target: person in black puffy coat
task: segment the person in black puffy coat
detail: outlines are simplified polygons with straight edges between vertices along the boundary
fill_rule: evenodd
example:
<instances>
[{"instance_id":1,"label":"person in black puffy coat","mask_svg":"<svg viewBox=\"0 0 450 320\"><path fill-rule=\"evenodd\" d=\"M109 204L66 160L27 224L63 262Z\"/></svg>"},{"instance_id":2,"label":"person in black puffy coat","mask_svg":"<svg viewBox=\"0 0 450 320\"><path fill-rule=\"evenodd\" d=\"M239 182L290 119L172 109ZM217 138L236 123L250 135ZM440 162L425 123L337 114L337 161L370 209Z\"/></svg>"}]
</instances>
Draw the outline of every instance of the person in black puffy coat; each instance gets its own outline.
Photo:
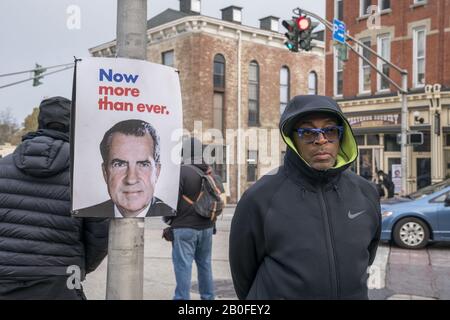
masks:
<instances>
[{"instance_id":1,"label":"person in black puffy coat","mask_svg":"<svg viewBox=\"0 0 450 320\"><path fill-rule=\"evenodd\" d=\"M84 280L86 274L95 270L107 254L109 220L97 218L72 218L70 210L71 199L70 186L70 155L69 132L71 101L61 97L52 97L42 101L40 107L38 131L29 133L22 138L22 142L12 154L0 159L0 299L85 299L80 282Z\"/></svg>"}]
</instances>

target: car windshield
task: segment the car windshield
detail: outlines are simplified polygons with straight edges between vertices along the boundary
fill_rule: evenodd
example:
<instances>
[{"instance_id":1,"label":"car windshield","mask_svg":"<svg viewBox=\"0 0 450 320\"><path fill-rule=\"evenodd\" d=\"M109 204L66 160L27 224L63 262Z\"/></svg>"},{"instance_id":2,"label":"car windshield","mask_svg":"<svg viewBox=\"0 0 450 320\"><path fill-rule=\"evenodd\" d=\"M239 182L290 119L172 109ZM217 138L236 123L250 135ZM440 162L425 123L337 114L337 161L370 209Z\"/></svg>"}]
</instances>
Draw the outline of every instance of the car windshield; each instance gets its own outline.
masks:
<instances>
[{"instance_id":1,"label":"car windshield","mask_svg":"<svg viewBox=\"0 0 450 320\"><path fill-rule=\"evenodd\" d=\"M450 179L445 180L445 181L428 186L408 195L407 197L411 199L417 199L426 196L443 189L450 185Z\"/></svg>"}]
</instances>

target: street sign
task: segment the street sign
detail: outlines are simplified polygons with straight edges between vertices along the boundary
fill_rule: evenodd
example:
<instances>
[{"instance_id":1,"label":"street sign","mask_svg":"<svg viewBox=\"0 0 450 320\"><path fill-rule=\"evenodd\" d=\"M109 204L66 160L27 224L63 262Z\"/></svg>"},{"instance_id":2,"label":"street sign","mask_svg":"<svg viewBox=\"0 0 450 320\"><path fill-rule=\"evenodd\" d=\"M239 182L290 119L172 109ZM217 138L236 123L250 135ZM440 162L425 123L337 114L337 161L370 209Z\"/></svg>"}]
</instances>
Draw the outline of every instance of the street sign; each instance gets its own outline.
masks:
<instances>
[{"instance_id":1,"label":"street sign","mask_svg":"<svg viewBox=\"0 0 450 320\"><path fill-rule=\"evenodd\" d=\"M337 19L333 19L333 40L334 40L341 43L345 43L345 41L346 27L344 22Z\"/></svg>"}]
</instances>

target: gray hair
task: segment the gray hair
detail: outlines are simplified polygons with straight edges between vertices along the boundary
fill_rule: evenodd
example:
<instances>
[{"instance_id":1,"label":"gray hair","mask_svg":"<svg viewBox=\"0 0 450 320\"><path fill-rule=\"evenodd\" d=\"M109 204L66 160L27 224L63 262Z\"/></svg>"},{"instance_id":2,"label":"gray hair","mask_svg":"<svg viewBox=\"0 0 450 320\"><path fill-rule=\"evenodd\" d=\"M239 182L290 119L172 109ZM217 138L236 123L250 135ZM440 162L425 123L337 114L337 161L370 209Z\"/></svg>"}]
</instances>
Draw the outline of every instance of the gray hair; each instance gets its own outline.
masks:
<instances>
[{"instance_id":1,"label":"gray hair","mask_svg":"<svg viewBox=\"0 0 450 320\"><path fill-rule=\"evenodd\" d=\"M109 152L111 147L112 137L114 133L121 133L125 135L132 135L137 137L141 137L145 135L145 134L149 134L153 140L154 148L153 153L153 157L156 164L160 164L160 141L159 137L154 128L151 124L142 120L132 119L128 120L125 120L117 123L106 132L100 144L100 152L104 163L106 163L108 158Z\"/></svg>"}]
</instances>

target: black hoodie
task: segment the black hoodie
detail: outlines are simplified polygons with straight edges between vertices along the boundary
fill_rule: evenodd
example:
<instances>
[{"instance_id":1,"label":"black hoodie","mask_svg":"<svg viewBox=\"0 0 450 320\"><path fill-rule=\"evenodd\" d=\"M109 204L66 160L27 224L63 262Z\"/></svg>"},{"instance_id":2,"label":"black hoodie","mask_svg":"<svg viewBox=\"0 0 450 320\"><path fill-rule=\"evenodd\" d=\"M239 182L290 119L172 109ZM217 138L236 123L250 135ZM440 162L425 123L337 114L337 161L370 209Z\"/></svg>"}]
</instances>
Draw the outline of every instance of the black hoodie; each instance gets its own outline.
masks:
<instances>
[{"instance_id":1,"label":"black hoodie","mask_svg":"<svg viewBox=\"0 0 450 320\"><path fill-rule=\"evenodd\" d=\"M72 218L70 210L70 176L69 172L70 158L68 135L57 131L45 129L26 135L13 154L0 159L0 299L17 296L19 287L23 289L31 285L36 286L33 295L27 298L42 299L62 298L60 288L67 288L65 281L69 274L68 267L74 265L80 267L82 281L86 273L95 270L107 253L109 220L90 218ZM36 279L48 282L47 289L43 289L41 284L33 284Z\"/></svg>"},{"instance_id":2,"label":"black hoodie","mask_svg":"<svg viewBox=\"0 0 450 320\"><path fill-rule=\"evenodd\" d=\"M291 100L281 118L280 131L288 147L283 167L263 177L245 192L238 204L231 224L229 258L234 286L239 299L368 299L367 269L374 259L380 235L381 220L379 198L375 186L347 169L357 157L357 147L351 128L336 102L329 98L320 96L299 96ZM297 120L310 112L328 112L338 117L345 129L341 142L336 165L329 170L321 171L312 168L301 158L289 136Z\"/></svg>"}]
</instances>

